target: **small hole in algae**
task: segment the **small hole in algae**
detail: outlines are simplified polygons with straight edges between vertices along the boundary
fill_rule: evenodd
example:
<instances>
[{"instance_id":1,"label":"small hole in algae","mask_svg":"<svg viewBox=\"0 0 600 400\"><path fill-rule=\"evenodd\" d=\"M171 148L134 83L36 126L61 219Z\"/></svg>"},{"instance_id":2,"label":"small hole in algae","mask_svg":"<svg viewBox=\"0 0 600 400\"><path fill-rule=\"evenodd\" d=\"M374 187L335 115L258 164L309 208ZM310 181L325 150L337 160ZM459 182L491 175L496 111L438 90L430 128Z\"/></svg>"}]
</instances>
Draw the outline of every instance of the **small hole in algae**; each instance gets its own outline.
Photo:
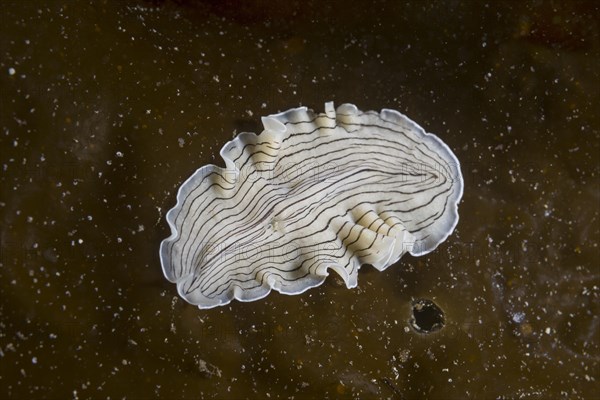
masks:
<instances>
[{"instance_id":1,"label":"small hole in algae","mask_svg":"<svg viewBox=\"0 0 600 400\"><path fill-rule=\"evenodd\" d=\"M443 311L433 302L427 299L418 299L412 302L412 316L410 322L411 326L419 333L431 333L439 330L445 325L445 316Z\"/></svg>"}]
</instances>

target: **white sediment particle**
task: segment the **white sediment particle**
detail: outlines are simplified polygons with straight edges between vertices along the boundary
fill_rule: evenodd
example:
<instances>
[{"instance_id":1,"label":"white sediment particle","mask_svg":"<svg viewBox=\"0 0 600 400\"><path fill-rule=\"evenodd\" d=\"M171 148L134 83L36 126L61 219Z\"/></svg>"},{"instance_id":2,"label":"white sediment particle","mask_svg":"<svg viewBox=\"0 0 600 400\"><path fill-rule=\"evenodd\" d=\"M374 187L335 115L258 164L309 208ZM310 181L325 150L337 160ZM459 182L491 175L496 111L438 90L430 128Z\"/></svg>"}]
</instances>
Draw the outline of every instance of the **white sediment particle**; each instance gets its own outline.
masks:
<instances>
[{"instance_id":1,"label":"white sediment particle","mask_svg":"<svg viewBox=\"0 0 600 400\"><path fill-rule=\"evenodd\" d=\"M8 74L12 76L13 75L15 75L16 71L15 69L11 67L11 68L8 69Z\"/></svg>"},{"instance_id":2,"label":"white sediment particle","mask_svg":"<svg viewBox=\"0 0 600 400\"><path fill-rule=\"evenodd\" d=\"M513 314L512 318L514 322L519 323L523 322L523 321L525 318L525 314L522 312L517 312Z\"/></svg>"}]
</instances>

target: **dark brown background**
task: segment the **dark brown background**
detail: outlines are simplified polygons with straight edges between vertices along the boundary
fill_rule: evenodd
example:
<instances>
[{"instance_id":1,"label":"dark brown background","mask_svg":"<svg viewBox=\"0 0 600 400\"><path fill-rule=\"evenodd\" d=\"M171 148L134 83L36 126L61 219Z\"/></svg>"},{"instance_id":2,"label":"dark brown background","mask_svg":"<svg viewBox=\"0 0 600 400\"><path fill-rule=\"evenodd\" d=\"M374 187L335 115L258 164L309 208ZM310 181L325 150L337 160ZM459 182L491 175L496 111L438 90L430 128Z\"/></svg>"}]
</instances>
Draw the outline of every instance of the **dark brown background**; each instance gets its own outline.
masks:
<instances>
[{"instance_id":1,"label":"dark brown background","mask_svg":"<svg viewBox=\"0 0 600 400\"><path fill-rule=\"evenodd\" d=\"M0 32L1 249L0 280L0 396L14 398L293 398L494 399L594 398L600 377L599 133L599 14L597 2L412 2L380 1L290 2L265 0L245 2L2 2ZM163 214L174 205L177 187L198 167L218 160L218 149L238 131L260 131L260 116L304 104L320 111L328 100L354 103L363 110L395 107L447 142L461 162L466 183L457 231L432 254L419 258L406 257L382 274L365 265L360 274L358 290L346 290L333 276L322 286L298 296L270 295L264 300L203 311L184 303L163 277L158 258L159 242L169 234ZM420 335L409 328L410 304L414 298L430 298L446 312L446 327L432 335Z\"/></svg>"}]
</instances>

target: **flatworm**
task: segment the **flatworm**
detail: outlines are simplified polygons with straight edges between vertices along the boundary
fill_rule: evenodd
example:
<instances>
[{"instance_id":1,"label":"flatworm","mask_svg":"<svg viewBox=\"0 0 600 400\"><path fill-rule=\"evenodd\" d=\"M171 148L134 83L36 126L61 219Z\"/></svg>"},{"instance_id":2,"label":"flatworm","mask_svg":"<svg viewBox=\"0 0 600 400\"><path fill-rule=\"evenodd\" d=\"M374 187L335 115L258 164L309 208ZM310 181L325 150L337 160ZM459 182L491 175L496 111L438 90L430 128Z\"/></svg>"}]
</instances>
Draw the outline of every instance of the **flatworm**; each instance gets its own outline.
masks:
<instances>
[{"instance_id":1,"label":"flatworm","mask_svg":"<svg viewBox=\"0 0 600 400\"><path fill-rule=\"evenodd\" d=\"M407 252L415 256L423 255L433 250L452 233L458 221L457 205L463 194L463 180L457 158L443 142L397 111L389 110L361 112L353 104L344 104L334 109L333 102L325 103L325 113L315 113L304 106L262 118L264 130L261 134L242 133L223 147L220 153L226 168L209 164L197 170L178 190L176 206L166 214L171 233L160 245L160 258L164 274L169 281L176 283L179 294L187 301L204 309L230 303L233 299L251 301L266 297L273 288L283 294L298 294L323 283L331 269L340 275L348 288L356 287L359 267L366 263L382 271L396 262Z\"/></svg>"}]
</instances>

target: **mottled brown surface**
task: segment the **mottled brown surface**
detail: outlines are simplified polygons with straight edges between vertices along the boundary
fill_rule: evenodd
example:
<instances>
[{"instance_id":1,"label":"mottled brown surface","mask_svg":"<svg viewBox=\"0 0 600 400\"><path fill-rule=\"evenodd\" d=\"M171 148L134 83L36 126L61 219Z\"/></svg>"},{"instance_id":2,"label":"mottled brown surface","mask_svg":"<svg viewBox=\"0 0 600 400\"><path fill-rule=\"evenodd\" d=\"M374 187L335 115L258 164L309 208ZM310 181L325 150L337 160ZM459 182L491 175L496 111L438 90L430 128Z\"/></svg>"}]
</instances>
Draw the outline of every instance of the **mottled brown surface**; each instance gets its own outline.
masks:
<instances>
[{"instance_id":1,"label":"mottled brown surface","mask_svg":"<svg viewBox=\"0 0 600 400\"><path fill-rule=\"evenodd\" d=\"M595 398L600 381L600 221L599 13L597 2L448 2L399 4L395 2L269 2L256 0L239 7L236 2L3 2L0 24L0 220L0 398L293 398L490 399ZM260 116L303 104L320 110L326 100L355 103L362 109L398 108L447 143L464 165L465 189L457 232L428 257L403 259L382 273L364 266L356 290L346 290L332 276L325 285L298 296L270 295L266 300L202 311L179 300L174 287L163 278L158 259L158 243L169 234L163 214L174 205L176 189L198 166L218 161L218 151L235 131L258 131ZM409 326L413 299L432 299L445 313L445 328L428 335L418 334Z\"/></svg>"}]
</instances>

